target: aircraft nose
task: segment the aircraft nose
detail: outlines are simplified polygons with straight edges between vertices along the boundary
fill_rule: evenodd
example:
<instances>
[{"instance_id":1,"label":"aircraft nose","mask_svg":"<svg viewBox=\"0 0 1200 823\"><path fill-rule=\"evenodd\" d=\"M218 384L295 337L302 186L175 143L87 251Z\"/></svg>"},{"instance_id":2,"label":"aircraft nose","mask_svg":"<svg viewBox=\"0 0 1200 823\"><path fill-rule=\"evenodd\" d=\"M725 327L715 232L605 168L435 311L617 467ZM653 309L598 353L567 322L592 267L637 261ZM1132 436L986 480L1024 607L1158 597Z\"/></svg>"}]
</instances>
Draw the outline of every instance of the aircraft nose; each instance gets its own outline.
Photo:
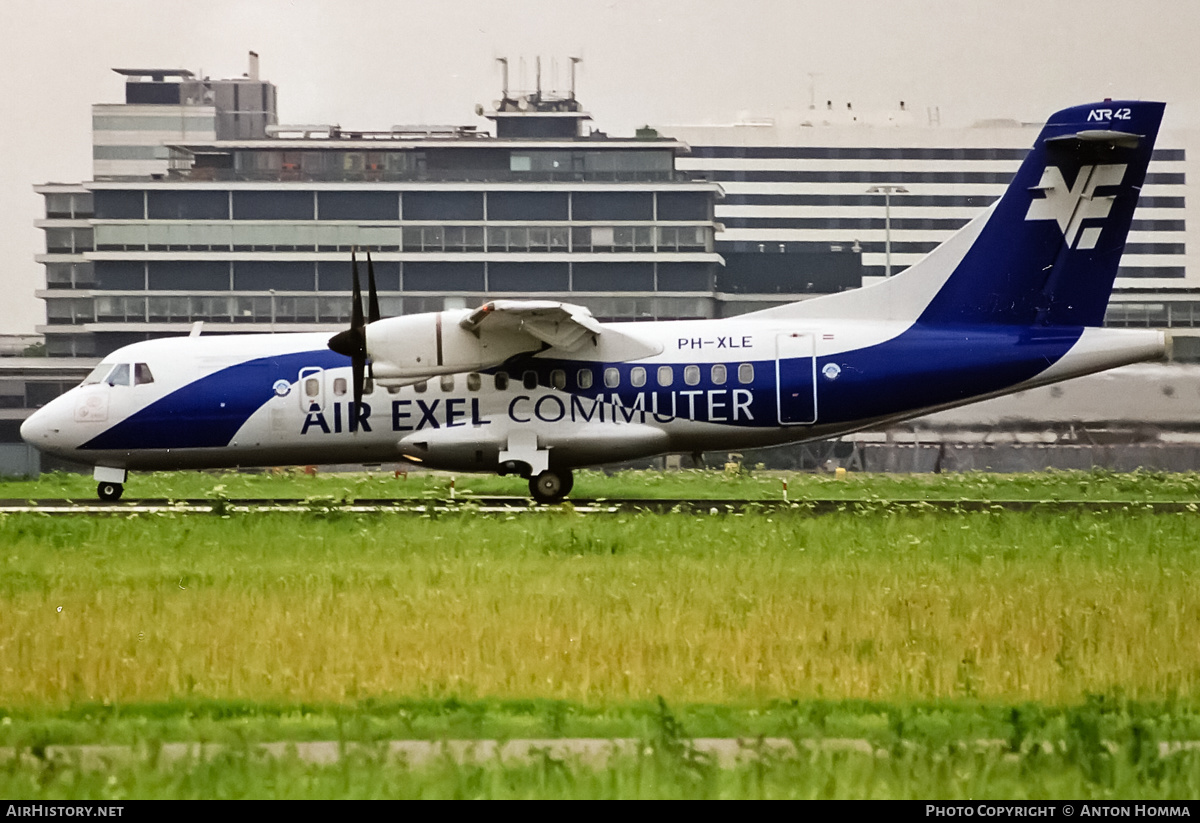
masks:
<instances>
[{"instance_id":1,"label":"aircraft nose","mask_svg":"<svg viewBox=\"0 0 1200 823\"><path fill-rule=\"evenodd\" d=\"M37 447L45 444L48 437L51 433L49 424L50 418L45 408L36 411L20 425L20 436L27 444Z\"/></svg>"},{"instance_id":2,"label":"aircraft nose","mask_svg":"<svg viewBox=\"0 0 1200 823\"><path fill-rule=\"evenodd\" d=\"M23 422L20 428L20 436L27 444L44 451L54 451L63 445L64 436L62 406L60 398L35 412Z\"/></svg>"}]
</instances>

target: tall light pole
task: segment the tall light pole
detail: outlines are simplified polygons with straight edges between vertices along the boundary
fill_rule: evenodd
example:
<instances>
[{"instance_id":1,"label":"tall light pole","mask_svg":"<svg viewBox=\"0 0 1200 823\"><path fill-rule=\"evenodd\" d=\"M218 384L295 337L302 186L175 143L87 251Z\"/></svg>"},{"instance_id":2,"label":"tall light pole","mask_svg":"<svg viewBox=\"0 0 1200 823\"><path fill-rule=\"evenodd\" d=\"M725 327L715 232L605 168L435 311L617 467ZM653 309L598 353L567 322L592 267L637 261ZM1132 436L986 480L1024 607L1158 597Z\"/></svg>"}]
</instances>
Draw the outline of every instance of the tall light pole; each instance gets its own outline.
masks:
<instances>
[{"instance_id":1,"label":"tall light pole","mask_svg":"<svg viewBox=\"0 0 1200 823\"><path fill-rule=\"evenodd\" d=\"M890 277L892 273L891 267L890 208L890 196L894 193L899 194L908 193L907 189L902 186L892 185L884 185L880 186L872 186L867 193L872 194L883 193L885 200L885 276Z\"/></svg>"}]
</instances>

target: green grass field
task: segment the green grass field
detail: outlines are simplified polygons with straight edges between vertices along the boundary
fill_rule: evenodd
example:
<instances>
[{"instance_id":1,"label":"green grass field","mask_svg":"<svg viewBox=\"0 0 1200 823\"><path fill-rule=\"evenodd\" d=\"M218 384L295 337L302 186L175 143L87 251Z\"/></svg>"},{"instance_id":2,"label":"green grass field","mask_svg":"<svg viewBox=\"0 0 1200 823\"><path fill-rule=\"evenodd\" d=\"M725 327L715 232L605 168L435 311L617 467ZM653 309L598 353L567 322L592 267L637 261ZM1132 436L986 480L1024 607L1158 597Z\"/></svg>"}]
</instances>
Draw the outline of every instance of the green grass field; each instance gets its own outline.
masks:
<instances>
[{"instance_id":1,"label":"green grass field","mask_svg":"<svg viewBox=\"0 0 1200 823\"><path fill-rule=\"evenodd\" d=\"M461 764L448 759L414 767L387 757L379 747L348 751L336 764L312 764L291 754L267 759L246 744L231 747L214 756L157 764L152 746L138 763L117 763L102 771L81 769L66 761L49 759L24 768L0 768L0 794L10 798L123 800L133 798L414 798L437 799L505 798L924 799L980 800L993 799L1118 799L1193 800L1200 791L1200 758L1193 752L1163 757L1141 737L1113 749L1097 742L1087 723L1080 723L1059 746L1024 745L1015 750L982 748L954 744L931 748L908 744L870 753L816 748L796 756L778 757L766 752L735 766L722 767L682 741L664 736L646 740L636 752L599 765L543 754L525 762Z\"/></svg>"},{"instance_id":2,"label":"green grass field","mask_svg":"<svg viewBox=\"0 0 1200 823\"><path fill-rule=\"evenodd\" d=\"M0 763L0 793L9 796L910 796L915 797L1196 796L1195 753L1160 756L1158 743L1200 738L1200 531L1196 513L1153 513L1135 508L1108 513L858 511L811 516L795 511L738 515L584 515L554 508L520 516L299 513L53 518L31 514L0 518L0 745L33 752L56 743L130 743L147 748L171 739L219 741L233 747L216 762L166 768L147 762L97 777L67 762ZM351 770L261 759L248 748L256 741L560 737L635 737L654 742L650 754L602 768L565 762L409 769L369 756ZM1031 476L790 478L792 497L1187 500L1197 477L1063 473ZM865 738L888 757L824 751L728 770L688 754L687 736L765 736L805 740ZM388 496L362 488L418 482L386 478L223 476L147 477L163 485L224 484L230 496L299 497L339 493L320 483L340 483L357 497ZM651 474L594 479L640 490L630 496L747 497L780 485L779 478ZM1000 749L976 749L977 740L1003 740ZM74 482L58 476L38 480L38 487Z\"/></svg>"}]
</instances>

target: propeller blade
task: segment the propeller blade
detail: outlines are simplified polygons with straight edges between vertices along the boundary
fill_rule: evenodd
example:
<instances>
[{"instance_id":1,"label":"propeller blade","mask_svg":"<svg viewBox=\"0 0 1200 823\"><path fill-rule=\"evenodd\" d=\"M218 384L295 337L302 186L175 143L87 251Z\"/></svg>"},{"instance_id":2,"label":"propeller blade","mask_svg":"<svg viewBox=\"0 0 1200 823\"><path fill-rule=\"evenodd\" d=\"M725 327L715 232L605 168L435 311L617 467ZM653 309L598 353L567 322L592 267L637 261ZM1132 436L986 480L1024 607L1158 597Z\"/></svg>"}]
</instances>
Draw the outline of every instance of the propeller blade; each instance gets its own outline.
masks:
<instances>
[{"instance_id":1,"label":"propeller blade","mask_svg":"<svg viewBox=\"0 0 1200 823\"><path fill-rule=\"evenodd\" d=\"M362 301L361 287L357 264L356 249L352 247L352 313L350 327L330 338L327 344L330 350L350 358L352 362L353 393L356 411L361 405L364 388L365 372L367 367L366 330ZM369 272L371 290L374 304L375 300L373 296L375 290L373 270ZM373 305L373 311L377 313L377 305ZM368 266L371 266L368 252Z\"/></svg>"},{"instance_id":2,"label":"propeller blade","mask_svg":"<svg viewBox=\"0 0 1200 823\"><path fill-rule=\"evenodd\" d=\"M364 389L364 374L366 362L365 356L357 356L352 359L352 374L354 406L350 416L356 416L361 406Z\"/></svg>"},{"instance_id":3,"label":"propeller blade","mask_svg":"<svg viewBox=\"0 0 1200 823\"><path fill-rule=\"evenodd\" d=\"M368 322L375 322L381 319L381 314L379 304L374 271L369 249L367 252L368 276Z\"/></svg>"},{"instance_id":4,"label":"propeller blade","mask_svg":"<svg viewBox=\"0 0 1200 823\"><path fill-rule=\"evenodd\" d=\"M365 326L360 326L342 331L333 336L327 344L329 349L351 359L354 391L354 399L356 404L361 403L364 385L364 375L367 365L367 360L365 340Z\"/></svg>"},{"instance_id":5,"label":"propeller blade","mask_svg":"<svg viewBox=\"0 0 1200 823\"><path fill-rule=\"evenodd\" d=\"M361 290L356 255L356 249L352 249L352 311L351 328L358 328L364 325L364 320L361 296Z\"/></svg>"}]
</instances>

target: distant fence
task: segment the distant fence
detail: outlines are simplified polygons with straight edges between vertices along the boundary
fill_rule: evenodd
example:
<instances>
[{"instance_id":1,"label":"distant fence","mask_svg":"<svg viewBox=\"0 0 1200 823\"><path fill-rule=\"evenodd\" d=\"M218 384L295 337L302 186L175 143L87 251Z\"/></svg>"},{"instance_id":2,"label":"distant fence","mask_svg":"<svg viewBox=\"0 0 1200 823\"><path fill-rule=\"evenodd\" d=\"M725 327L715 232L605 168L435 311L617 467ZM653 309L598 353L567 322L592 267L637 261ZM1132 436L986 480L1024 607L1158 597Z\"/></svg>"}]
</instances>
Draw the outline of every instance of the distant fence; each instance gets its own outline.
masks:
<instances>
[{"instance_id":1,"label":"distant fence","mask_svg":"<svg viewBox=\"0 0 1200 823\"><path fill-rule=\"evenodd\" d=\"M1076 470L1104 469L1123 472L1139 469L1171 472L1200 471L1200 445L1163 443L1082 445L1001 443L997 444L960 443L862 443L828 441L744 452L742 461L750 467L762 463L767 469L818 470L841 466L853 471L908 473L983 471L1006 473L1038 471L1047 469Z\"/></svg>"},{"instance_id":2,"label":"distant fence","mask_svg":"<svg viewBox=\"0 0 1200 823\"><path fill-rule=\"evenodd\" d=\"M1138 469L1176 472L1200 470L1200 445L1154 443L1150 444L1073 445L1057 444L864 444L859 447L864 471L890 472L986 471L1006 473L1036 471L1048 469L1075 470L1103 469L1126 472Z\"/></svg>"},{"instance_id":3,"label":"distant fence","mask_svg":"<svg viewBox=\"0 0 1200 823\"><path fill-rule=\"evenodd\" d=\"M0 476L8 477L31 476L37 475L41 470L40 454L34 448L23 443L0 443Z\"/></svg>"}]
</instances>

